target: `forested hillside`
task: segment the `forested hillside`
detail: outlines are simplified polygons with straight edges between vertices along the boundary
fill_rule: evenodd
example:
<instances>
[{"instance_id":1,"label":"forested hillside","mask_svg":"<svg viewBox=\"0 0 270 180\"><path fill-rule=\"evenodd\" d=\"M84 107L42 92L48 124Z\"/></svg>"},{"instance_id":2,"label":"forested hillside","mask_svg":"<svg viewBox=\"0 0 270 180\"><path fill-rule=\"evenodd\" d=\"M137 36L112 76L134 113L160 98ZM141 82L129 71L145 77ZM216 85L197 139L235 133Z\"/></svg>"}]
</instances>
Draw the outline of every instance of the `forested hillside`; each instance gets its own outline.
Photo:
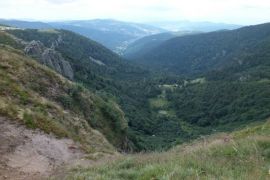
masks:
<instances>
[{"instance_id":1,"label":"forested hillside","mask_svg":"<svg viewBox=\"0 0 270 180\"><path fill-rule=\"evenodd\" d=\"M154 48L161 44L165 41L174 37L176 37L176 34L172 33L168 32L170 33L162 33L144 37L137 40L129 45L128 45L123 54L123 56L127 58L128 59L136 59L136 56L140 56L146 52L149 51Z\"/></svg>"},{"instance_id":2,"label":"forested hillside","mask_svg":"<svg viewBox=\"0 0 270 180\"><path fill-rule=\"evenodd\" d=\"M144 56L136 60L144 66L171 74L171 76L166 75L155 81L154 86L159 88L154 92L160 93L154 97L149 98L149 103L152 114L158 114L153 124L150 133L158 137L166 137L163 142L170 139L177 143L181 142L204 133L209 133L222 130L231 130L253 121L257 118L262 120L269 117L269 99L270 95L268 91L269 87L270 59L269 52L270 38L270 28L269 24L264 24L260 25L247 27L232 31L225 31L194 35L175 38L164 43Z\"/></svg>"},{"instance_id":3,"label":"forested hillside","mask_svg":"<svg viewBox=\"0 0 270 180\"><path fill-rule=\"evenodd\" d=\"M183 36L201 33L198 31L181 31L177 32L169 32L156 34L144 37L139 39L127 46L128 47L124 50L123 55L125 58L135 60L140 57L157 47L166 41L173 38Z\"/></svg>"},{"instance_id":4,"label":"forested hillside","mask_svg":"<svg viewBox=\"0 0 270 180\"><path fill-rule=\"evenodd\" d=\"M158 47L147 53L137 58L136 61L147 66L176 74L192 74L206 72L210 70L214 70L242 63L243 56L247 56L252 55L254 50L265 43L269 42L270 32L270 24L262 24L260 25L245 27L236 30L228 31L220 31L188 36L178 37L165 42Z\"/></svg>"}]
</instances>

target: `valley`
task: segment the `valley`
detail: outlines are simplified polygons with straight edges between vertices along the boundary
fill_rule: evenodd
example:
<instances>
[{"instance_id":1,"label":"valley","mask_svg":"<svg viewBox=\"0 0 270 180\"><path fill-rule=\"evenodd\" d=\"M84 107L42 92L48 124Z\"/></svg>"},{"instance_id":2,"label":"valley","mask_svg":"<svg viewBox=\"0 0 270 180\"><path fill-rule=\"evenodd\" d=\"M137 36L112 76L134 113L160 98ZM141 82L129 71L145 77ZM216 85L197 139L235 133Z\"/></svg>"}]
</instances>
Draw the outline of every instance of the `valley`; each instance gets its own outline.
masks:
<instances>
[{"instance_id":1,"label":"valley","mask_svg":"<svg viewBox=\"0 0 270 180\"><path fill-rule=\"evenodd\" d=\"M169 75L165 75L160 68L149 70L142 66L126 60L93 41L71 32L63 30L48 31L40 30L14 30L3 31L2 41L18 49L25 49L27 54L72 80L82 85L97 95L115 109L121 109L122 113L113 118L117 119L121 116L127 127L123 133L127 135L129 141L127 149L132 149L132 151L166 149L178 143L182 143L193 138L216 131L232 130L251 122L265 119L270 115L268 111L270 104L264 97L269 97L269 83L266 79L270 79L268 69L267 52L263 56L259 56L267 47L266 40L258 41L256 49L246 56L246 50L235 50L234 55L238 62L221 65L223 61L232 55L217 57L220 50L219 46L216 52L211 53L218 58L214 60L220 64L216 69L204 70L198 72L191 69L189 73L181 72ZM269 32L268 24L220 33L233 34L239 31L247 31L247 34L252 34L254 30L261 30L260 37L267 37ZM197 38L201 42L200 37L217 36L217 32L205 34L197 34L174 38L163 43L166 44L173 40L180 40L187 38ZM65 108L73 108L74 102L63 95L58 99ZM115 141L115 135L106 135L111 141ZM99 124L90 124L103 132ZM69 71L71 73L63 73L58 66ZM46 60L51 57L51 62L41 60L44 56ZM44 54L47 49L51 51L51 55ZM114 114L112 110L105 109L105 112ZM118 143L118 148L127 142ZM83 112L86 117L90 112ZM232 42L227 39L226 43ZM45 50L39 52L40 48ZM204 64L208 63L206 58ZM154 62L151 67L155 67ZM178 57L182 57L181 53Z\"/></svg>"},{"instance_id":2,"label":"valley","mask_svg":"<svg viewBox=\"0 0 270 180\"><path fill-rule=\"evenodd\" d=\"M252 179L257 178L268 179L269 162L270 72L270 23L244 27L233 30L223 30L212 32L195 32L197 31L159 34L164 31L159 28L140 26L139 30L150 28L142 33L128 29L123 30L137 34L128 54L118 54L112 51L113 45L110 49L80 33L68 28L62 28L63 24L34 24L33 29L23 28L14 28L4 25L0 32L0 128L2 132L0 141L4 142L0 147L4 161L0 161L0 178L31 178L38 179L44 176L59 179L212 179L220 177L224 179ZM63 23L67 26L75 26L81 30L81 26L101 27L100 21L72 21ZM123 24L116 21L109 21L108 27L119 29ZM33 152L35 161L27 163ZM14 177L10 177L11 171L15 172ZM131 28L129 24L125 24L125 28ZM138 28L138 23L131 26ZM125 33L119 30L120 36ZM40 25L45 28L35 28Z\"/></svg>"}]
</instances>

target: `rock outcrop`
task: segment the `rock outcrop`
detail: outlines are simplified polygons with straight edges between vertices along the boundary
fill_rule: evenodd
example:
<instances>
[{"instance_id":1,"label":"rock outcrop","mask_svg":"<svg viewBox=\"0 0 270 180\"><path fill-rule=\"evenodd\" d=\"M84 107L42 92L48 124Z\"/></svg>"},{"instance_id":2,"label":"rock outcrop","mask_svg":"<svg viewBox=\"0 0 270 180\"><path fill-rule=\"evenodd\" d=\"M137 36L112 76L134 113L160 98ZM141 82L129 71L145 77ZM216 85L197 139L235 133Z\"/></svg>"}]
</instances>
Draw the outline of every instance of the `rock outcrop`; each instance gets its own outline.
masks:
<instances>
[{"instance_id":1,"label":"rock outcrop","mask_svg":"<svg viewBox=\"0 0 270 180\"><path fill-rule=\"evenodd\" d=\"M36 41L34 40L27 44L24 50L26 54L31 56L34 57L40 58L42 54L45 49L45 47L40 41Z\"/></svg>"},{"instance_id":2,"label":"rock outcrop","mask_svg":"<svg viewBox=\"0 0 270 180\"><path fill-rule=\"evenodd\" d=\"M42 54L41 59L41 63L46 65L50 67L59 73L70 79L73 79L73 71L69 62L65 61L61 54L52 49L48 49L50 48L46 49L45 50Z\"/></svg>"},{"instance_id":3,"label":"rock outcrop","mask_svg":"<svg viewBox=\"0 0 270 180\"><path fill-rule=\"evenodd\" d=\"M51 48L47 48L39 41L34 41L36 40L32 41L26 46L24 50L26 54L31 56L37 59L40 63L45 65L53 69L64 76L70 79L71 80L73 80L74 74L71 66L69 62L64 59L60 53Z\"/></svg>"}]
</instances>

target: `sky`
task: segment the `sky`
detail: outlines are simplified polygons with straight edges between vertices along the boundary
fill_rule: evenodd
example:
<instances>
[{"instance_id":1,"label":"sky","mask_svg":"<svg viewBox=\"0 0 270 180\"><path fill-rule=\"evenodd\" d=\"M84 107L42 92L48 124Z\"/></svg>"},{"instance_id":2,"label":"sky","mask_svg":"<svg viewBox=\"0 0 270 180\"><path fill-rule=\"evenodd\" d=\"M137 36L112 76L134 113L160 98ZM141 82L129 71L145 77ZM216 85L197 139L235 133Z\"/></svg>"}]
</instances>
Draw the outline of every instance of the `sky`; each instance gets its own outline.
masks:
<instances>
[{"instance_id":1,"label":"sky","mask_svg":"<svg viewBox=\"0 0 270 180\"><path fill-rule=\"evenodd\" d=\"M0 0L0 18L5 19L14 19L37 20L45 21L64 20L102 19L113 19L125 21L140 22L176 21L184 20L195 21L207 21L246 25L251 24L257 24L265 22L270 22L270 0Z\"/></svg>"}]
</instances>

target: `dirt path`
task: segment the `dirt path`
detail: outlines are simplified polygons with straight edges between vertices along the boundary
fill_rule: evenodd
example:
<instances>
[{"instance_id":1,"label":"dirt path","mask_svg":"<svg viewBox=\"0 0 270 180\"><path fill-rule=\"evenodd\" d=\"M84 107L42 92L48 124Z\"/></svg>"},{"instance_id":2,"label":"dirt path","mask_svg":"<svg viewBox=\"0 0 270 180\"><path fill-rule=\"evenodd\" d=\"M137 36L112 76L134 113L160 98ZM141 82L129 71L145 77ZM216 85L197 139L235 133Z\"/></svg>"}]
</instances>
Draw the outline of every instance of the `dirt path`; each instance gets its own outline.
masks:
<instances>
[{"instance_id":1,"label":"dirt path","mask_svg":"<svg viewBox=\"0 0 270 180\"><path fill-rule=\"evenodd\" d=\"M53 135L49 135L45 134L38 130L31 130L27 129L22 125L20 125L16 122L0 117L0 179L20 180L43 179L50 176L55 170L62 166L68 165L69 167L73 165L91 163L90 161L86 162L84 160L85 155L79 148L78 144L75 144L72 140L68 139L56 139Z\"/></svg>"}]
</instances>

